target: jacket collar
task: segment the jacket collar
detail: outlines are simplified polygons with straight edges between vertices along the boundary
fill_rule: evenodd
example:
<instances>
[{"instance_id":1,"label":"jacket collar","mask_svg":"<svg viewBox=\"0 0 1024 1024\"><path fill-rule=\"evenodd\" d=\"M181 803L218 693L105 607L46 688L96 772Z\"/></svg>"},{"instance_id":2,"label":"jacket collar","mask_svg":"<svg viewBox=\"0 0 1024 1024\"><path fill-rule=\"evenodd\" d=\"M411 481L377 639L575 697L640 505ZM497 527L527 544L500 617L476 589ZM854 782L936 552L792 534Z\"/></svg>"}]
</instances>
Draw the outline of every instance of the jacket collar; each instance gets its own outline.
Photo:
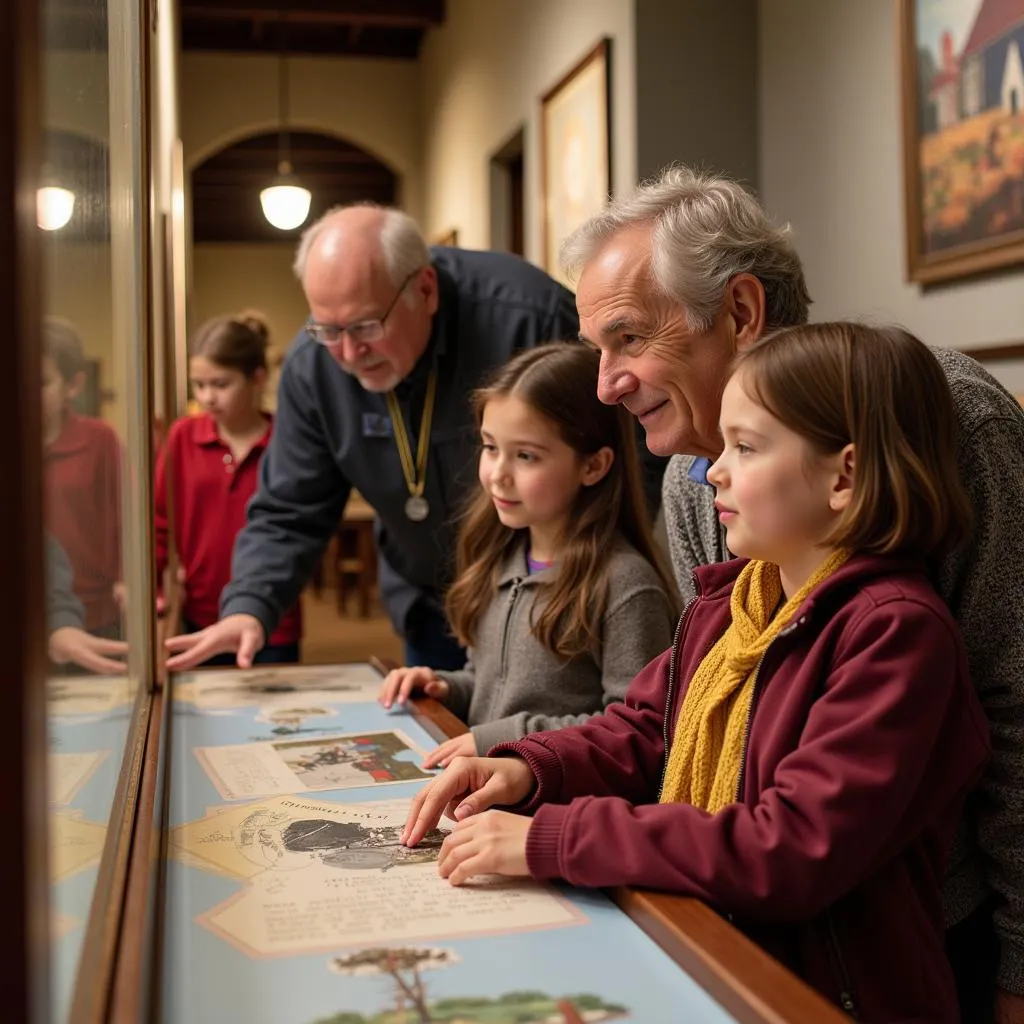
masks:
<instances>
[{"instance_id":1,"label":"jacket collar","mask_svg":"<svg viewBox=\"0 0 1024 1024\"><path fill-rule=\"evenodd\" d=\"M518 578L521 584L531 584L549 580L553 574L553 567L531 574L528 568L526 555L527 551L527 543L526 536L518 538L503 562L498 579L499 588L510 584Z\"/></svg>"},{"instance_id":2,"label":"jacket collar","mask_svg":"<svg viewBox=\"0 0 1024 1024\"><path fill-rule=\"evenodd\" d=\"M395 388L396 393L403 398L425 386L430 370L448 351L450 337L457 333L458 301L458 293L454 281L448 273L435 263L433 266L437 275L438 287L438 308L432 320L431 330L426 348L408 375Z\"/></svg>"},{"instance_id":3,"label":"jacket collar","mask_svg":"<svg viewBox=\"0 0 1024 1024\"><path fill-rule=\"evenodd\" d=\"M203 413L196 418L193 436L197 444L205 446L215 445L223 447L224 443L217 430L215 421L211 414ZM273 423L273 416L266 412L260 413L266 421L266 430L254 444L252 450L260 450L267 447Z\"/></svg>"},{"instance_id":4,"label":"jacket collar","mask_svg":"<svg viewBox=\"0 0 1024 1024\"><path fill-rule=\"evenodd\" d=\"M927 573L927 566L923 559L900 555L874 555L862 554L853 556L808 596L797 611L797 615L810 612L814 606L838 591L853 586L859 588L878 578L900 573L915 572ZM694 572L695 591L698 597L707 600L727 599L731 594L733 585L749 559L735 558L725 562L699 566Z\"/></svg>"}]
</instances>

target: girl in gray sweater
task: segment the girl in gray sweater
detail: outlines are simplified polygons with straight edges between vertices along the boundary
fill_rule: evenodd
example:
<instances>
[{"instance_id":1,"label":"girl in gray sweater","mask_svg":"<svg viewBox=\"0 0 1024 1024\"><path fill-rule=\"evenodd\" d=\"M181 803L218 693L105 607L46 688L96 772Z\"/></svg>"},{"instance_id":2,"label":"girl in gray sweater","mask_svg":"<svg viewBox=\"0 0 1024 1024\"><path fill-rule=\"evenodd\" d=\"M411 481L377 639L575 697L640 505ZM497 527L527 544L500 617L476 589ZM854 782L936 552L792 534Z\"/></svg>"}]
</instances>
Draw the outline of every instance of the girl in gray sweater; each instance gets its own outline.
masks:
<instances>
[{"instance_id":1,"label":"girl in gray sweater","mask_svg":"<svg viewBox=\"0 0 1024 1024\"><path fill-rule=\"evenodd\" d=\"M674 589L659 560L649 529L630 417L623 407L603 405L597 397L599 355L580 344L554 343L519 354L474 396L473 407L481 435L480 488L466 511L459 534L456 581L447 595L447 613L459 642L467 646L469 660L461 671L446 672L411 666L390 672L382 686L380 701L389 708L418 691L439 700L470 726L470 732L440 745L424 762L426 767L444 766L457 755L485 754L494 744L536 732L578 724L624 697L628 684L646 663L671 645L677 607Z\"/></svg>"}]
</instances>

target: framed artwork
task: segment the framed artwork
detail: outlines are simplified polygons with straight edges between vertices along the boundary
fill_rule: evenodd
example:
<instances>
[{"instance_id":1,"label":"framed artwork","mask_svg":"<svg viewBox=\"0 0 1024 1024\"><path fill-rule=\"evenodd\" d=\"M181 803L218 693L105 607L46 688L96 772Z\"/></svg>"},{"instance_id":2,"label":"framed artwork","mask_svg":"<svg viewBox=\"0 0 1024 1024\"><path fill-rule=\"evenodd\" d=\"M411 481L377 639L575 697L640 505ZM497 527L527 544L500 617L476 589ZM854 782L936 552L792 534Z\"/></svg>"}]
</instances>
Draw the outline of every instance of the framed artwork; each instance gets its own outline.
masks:
<instances>
[{"instance_id":1,"label":"framed artwork","mask_svg":"<svg viewBox=\"0 0 1024 1024\"><path fill-rule=\"evenodd\" d=\"M908 277L925 285L1024 262L1024 0L899 0Z\"/></svg>"},{"instance_id":2,"label":"framed artwork","mask_svg":"<svg viewBox=\"0 0 1024 1024\"><path fill-rule=\"evenodd\" d=\"M605 37L542 98L541 139L543 242L544 267L553 277L565 281L558 259L559 245L572 231L607 204L611 188L610 61L611 41Z\"/></svg>"},{"instance_id":3,"label":"framed artwork","mask_svg":"<svg viewBox=\"0 0 1024 1024\"><path fill-rule=\"evenodd\" d=\"M452 247L458 247L458 228L451 228L451 229L436 236L430 244L434 245Z\"/></svg>"}]
</instances>

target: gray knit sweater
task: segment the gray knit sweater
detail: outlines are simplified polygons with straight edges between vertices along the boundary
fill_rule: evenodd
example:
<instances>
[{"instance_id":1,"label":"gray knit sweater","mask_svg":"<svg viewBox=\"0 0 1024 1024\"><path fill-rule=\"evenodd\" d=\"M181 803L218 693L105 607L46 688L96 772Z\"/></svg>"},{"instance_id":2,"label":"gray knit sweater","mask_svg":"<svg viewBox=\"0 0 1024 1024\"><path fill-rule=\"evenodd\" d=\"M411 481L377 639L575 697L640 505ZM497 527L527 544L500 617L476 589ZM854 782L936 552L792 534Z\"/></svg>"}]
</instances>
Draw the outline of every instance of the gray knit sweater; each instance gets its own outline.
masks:
<instances>
[{"instance_id":1,"label":"gray knit sweater","mask_svg":"<svg viewBox=\"0 0 1024 1024\"><path fill-rule=\"evenodd\" d=\"M557 567L528 575L524 545L513 552L502 569L496 596L482 617L464 670L436 673L452 687L446 706L470 725L479 754L500 742L520 739L527 734L581 723L611 703L622 701L631 680L647 663L671 645L675 622L674 607L652 565L631 546L622 540L607 559L608 601L602 624L603 645L598 656L579 656L566 662L541 645L531 630L534 613L542 607L544 586L553 579Z\"/></svg>"},{"instance_id":2,"label":"gray knit sweater","mask_svg":"<svg viewBox=\"0 0 1024 1024\"><path fill-rule=\"evenodd\" d=\"M964 635L973 681L988 717L995 752L982 786L969 803L951 856L945 887L946 919L950 925L962 920L993 890L1006 902L995 915L1002 948L998 984L1012 992L1024 995L1024 593L1024 412L1016 400L974 360L954 351L933 349L951 386L958 422L958 459L963 480L973 503L976 519L974 538L935 566L939 590L958 620ZM663 480L663 505L674 572L684 601L693 597L693 568L730 557L713 505L715 489L687 477L694 460L691 456L674 456Z\"/></svg>"}]
</instances>

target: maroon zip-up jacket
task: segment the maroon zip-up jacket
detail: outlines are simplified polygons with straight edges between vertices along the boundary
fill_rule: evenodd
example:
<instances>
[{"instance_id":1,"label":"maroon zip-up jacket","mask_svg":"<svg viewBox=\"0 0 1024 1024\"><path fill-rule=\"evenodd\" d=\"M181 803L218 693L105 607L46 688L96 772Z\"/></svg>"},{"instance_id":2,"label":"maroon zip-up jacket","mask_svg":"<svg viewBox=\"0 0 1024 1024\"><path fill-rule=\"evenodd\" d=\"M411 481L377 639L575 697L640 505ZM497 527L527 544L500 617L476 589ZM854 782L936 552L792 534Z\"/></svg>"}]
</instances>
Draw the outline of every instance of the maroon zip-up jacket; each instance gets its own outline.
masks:
<instances>
[{"instance_id":1,"label":"maroon zip-up jacket","mask_svg":"<svg viewBox=\"0 0 1024 1024\"><path fill-rule=\"evenodd\" d=\"M536 878L560 878L582 886L636 885L697 897L718 909L810 984L865 1022L956 1022L957 996L944 952L940 884L955 823L990 751L986 723L970 681L958 628L917 562L857 555L815 590L767 650L759 667L736 803L713 815L687 804L657 804L665 761L684 693L695 668L730 622L729 597L744 560L702 567L695 574L697 597L683 613L672 649L650 663L631 684L624 705L614 705L582 726L538 734L491 750L524 758L538 779L537 790L519 810L536 813L527 840L528 867Z\"/></svg>"}]
</instances>

